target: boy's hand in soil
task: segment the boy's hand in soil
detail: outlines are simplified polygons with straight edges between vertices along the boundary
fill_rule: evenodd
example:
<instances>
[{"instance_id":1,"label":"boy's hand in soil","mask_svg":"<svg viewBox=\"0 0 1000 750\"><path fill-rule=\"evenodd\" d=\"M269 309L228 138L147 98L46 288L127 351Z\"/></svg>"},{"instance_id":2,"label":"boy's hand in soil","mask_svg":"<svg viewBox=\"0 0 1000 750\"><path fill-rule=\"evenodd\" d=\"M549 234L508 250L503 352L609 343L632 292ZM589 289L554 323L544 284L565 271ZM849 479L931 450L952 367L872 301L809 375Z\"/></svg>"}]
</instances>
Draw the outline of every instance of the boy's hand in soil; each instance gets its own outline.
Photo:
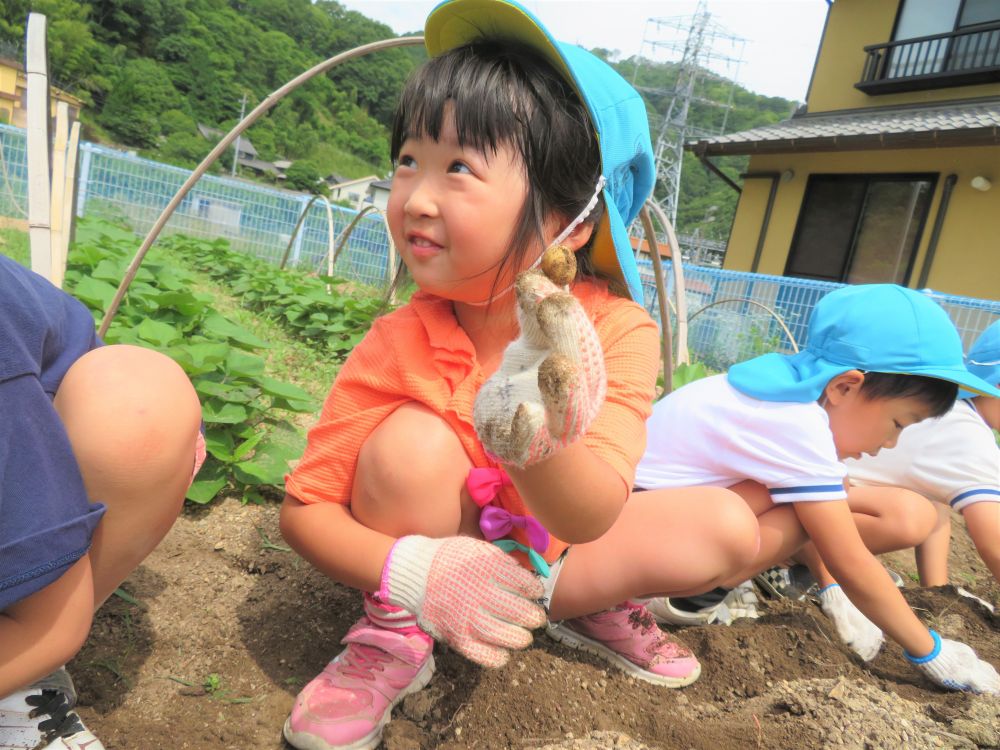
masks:
<instances>
[{"instance_id":1,"label":"boy's hand in soil","mask_svg":"<svg viewBox=\"0 0 1000 750\"><path fill-rule=\"evenodd\" d=\"M540 269L520 273L516 283L520 336L507 346L500 368L482 387L477 395L473 414L476 431L486 450L502 462L523 468L546 458L557 450L578 440L596 417L606 394L606 377L603 350L595 329L579 302L566 288L577 272L575 257L568 248L559 245L546 249Z\"/></svg>"},{"instance_id":2,"label":"boy's hand in soil","mask_svg":"<svg viewBox=\"0 0 1000 750\"><path fill-rule=\"evenodd\" d=\"M822 611L830 618L843 642L865 662L870 662L877 656L884 642L883 631L856 608L838 584L831 584L823 589L819 595Z\"/></svg>"},{"instance_id":3,"label":"boy's hand in soil","mask_svg":"<svg viewBox=\"0 0 1000 750\"><path fill-rule=\"evenodd\" d=\"M942 638L936 632L930 631L936 647L927 656L916 658L906 652L905 656L932 680L939 685L955 690L1000 695L1000 676L993 665L979 658L972 648L962 643Z\"/></svg>"},{"instance_id":4,"label":"boy's hand in soil","mask_svg":"<svg viewBox=\"0 0 1000 750\"><path fill-rule=\"evenodd\" d=\"M542 626L546 620L545 611L535 602L543 596L543 587L537 577L496 546L485 541L468 537L452 537L437 539L414 535L400 538L393 547L385 563L378 599L403 608L416 616L418 624L434 638L443 640L471 660L488 667L504 666L509 657L509 650L526 648L532 641L530 630Z\"/></svg>"}]
</instances>

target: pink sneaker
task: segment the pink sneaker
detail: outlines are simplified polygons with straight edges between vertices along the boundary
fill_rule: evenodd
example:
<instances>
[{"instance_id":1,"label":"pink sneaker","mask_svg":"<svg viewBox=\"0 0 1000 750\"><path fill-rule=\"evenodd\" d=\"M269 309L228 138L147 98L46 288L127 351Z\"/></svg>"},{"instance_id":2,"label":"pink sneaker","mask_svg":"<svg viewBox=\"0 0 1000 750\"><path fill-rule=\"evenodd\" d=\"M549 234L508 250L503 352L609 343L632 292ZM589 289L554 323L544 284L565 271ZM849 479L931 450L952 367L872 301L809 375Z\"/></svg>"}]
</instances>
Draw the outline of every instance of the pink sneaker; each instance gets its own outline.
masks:
<instances>
[{"instance_id":1,"label":"pink sneaker","mask_svg":"<svg viewBox=\"0 0 1000 750\"><path fill-rule=\"evenodd\" d=\"M638 679L671 688L683 687L692 683L700 676L701 666L692 653L660 629L652 616L643 606L627 602L614 609L549 625L547 632L551 637L569 647L584 650L600 656Z\"/></svg>"},{"instance_id":2,"label":"pink sneaker","mask_svg":"<svg viewBox=\"0 0 1000 750\"><path fill-rule=\"evenodd\" d=\"M392 708L406 696L426 687L434 672L433 639L416 626L399 629L382 628L364 615L349 631L341 643L348 645L326 668L299 693L283 731L285 739L298 750L370 750L378 745L385 725L389 721Z\"/></svg>"}]
</instances>

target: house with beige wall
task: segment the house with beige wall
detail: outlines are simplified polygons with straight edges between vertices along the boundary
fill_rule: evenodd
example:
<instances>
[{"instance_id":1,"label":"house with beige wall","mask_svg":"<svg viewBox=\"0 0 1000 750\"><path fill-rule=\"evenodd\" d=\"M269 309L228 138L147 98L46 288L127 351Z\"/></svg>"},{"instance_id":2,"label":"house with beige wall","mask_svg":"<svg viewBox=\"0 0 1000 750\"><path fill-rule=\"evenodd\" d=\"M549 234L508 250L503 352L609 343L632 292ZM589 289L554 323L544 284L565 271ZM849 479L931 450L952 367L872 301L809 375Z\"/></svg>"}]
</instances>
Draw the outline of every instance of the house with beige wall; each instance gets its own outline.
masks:
<instances>
[{"instance_id":1,"label":"house with beige wall","mask_svg":"<svg viewBox=\"0 0 1000 750\"><path fill-rule=\"evenodd\" d=\"M0 122L23 128L27 125L26 95L27 81L24 66L16 60L0 57ZM54 86L50 86L50 116L55 117L57 103L61 101L68 104L70 122L77 120L83 103L80 99Z\"/></svg>"},{"instance_id":2,"label":"house with beige wall","mask_svg":"<svg viewBox=\"0 0 1000 750\"><path fill-rule=\"evenodd\" d=\"M979 298L1000 299L1000 0L837 0L831 1L805 104L792 118L776 124L686 144L706 164L723 155L750 156L725 256L725 269L849 283L889 282Z\"/></svg>"}]
</instances>

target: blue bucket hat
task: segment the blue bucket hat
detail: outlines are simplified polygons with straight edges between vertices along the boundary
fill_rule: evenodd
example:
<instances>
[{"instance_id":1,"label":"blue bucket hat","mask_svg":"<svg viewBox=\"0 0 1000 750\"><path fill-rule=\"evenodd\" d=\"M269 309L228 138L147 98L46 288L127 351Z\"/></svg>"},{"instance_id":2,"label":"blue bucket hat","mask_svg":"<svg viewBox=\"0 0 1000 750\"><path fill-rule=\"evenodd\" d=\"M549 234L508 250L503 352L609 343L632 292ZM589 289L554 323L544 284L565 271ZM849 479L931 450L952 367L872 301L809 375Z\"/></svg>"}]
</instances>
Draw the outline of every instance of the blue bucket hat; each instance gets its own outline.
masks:
<instances>
[{"instance_id":1,"label":"blue bucket hat","mask_svg":"<svg viewBox=\"0 0 1000 750\"><path fill-rule=\"evenodd\" d=\"M997 320L982 332L966 356L965 360L967 369L973 374L992 385L1000 385L1000 320ZM959 398L970 398L978 394L964 390L959 394Z\"/></svg>"},{"instance_id":2,"label":"blue bucket hat","mask_svg":"<svg viewBox=\"0 0 1000 750\"><path fill-rule=\"evenodd\" d=\"M556 41L529 11L511 0L446 0L433 9L425 23L425 45L429 55L433 57L480 38L518 40L542 54L577 92L588 109L599 142L605 183L603 194L606 210L596 229L592 247L592 257L596 268L625 283L633 300L643 303L642 286L627 229L641 209L655 184L655 166L645 105L639 94L611 67L580 47Z\"/></svg>"},{"instance_id":3,"label":"blue bucket hat","mask_svg":"<svg viewBox=\"0 0 1000 750\"><path fill-rule=\"evenodd\" d=\"M865 371L927 376L953 382L970 392L1000 397L1000 391L965 368L959 334L945 311L925 295L897 285L874 284L843 287L827 294L815 307L809 326L808 343L804 350L794 355L768 354L733 366L728 373L729 382L738 390L754 398L770 401L810 402L818 399L831 379L852 369Z\"/></svg>"}]
</instances>

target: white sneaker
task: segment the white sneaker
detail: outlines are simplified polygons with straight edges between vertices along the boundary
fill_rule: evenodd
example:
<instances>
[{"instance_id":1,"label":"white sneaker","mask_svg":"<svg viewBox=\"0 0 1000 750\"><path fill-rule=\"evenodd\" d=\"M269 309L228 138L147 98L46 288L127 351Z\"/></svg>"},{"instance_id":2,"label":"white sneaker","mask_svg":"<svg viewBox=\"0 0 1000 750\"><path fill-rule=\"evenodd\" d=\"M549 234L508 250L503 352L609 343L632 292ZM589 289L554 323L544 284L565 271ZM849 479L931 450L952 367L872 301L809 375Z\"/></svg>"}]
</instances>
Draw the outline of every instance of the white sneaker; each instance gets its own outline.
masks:
<instances>
[{"instance_id":1,"label":"white sneaker","mask_svg":"<svg viewBox=\"0 0 1000 750\"><path fill-rule=\"evenodd\" d=\"M63 668L31 686L0 700L0 750L104 750L102 743L84 726L77 713L72 710L76 697L70 678Z\"/></svg>"},{"instance_id":2,"label":"white sneaker","mask_svg":"<svg viewBox=\"0 0 1000 750\"><path fill-rule=\"evenodd\" d=\"M692 612L678 607L667 597L656 597L646 601L645 606L658 622L677 625L700 625L716 623L728 625L737 619L746 618L757 619L759 615L757 608L758 600L751 581L745 581L728 592L721 600Z\"/></svg>"}]
</instances>

